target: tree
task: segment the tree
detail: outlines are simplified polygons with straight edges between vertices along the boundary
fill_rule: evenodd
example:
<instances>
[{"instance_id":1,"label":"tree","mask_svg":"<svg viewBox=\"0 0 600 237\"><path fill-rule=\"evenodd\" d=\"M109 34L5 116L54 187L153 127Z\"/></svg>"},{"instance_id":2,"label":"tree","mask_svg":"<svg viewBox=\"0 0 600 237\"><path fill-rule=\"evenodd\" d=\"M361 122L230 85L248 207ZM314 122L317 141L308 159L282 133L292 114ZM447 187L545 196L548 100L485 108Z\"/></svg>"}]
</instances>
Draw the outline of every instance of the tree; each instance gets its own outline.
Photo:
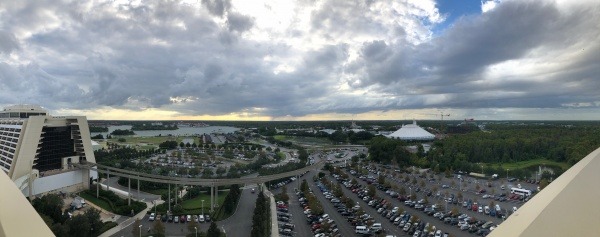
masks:
<instances>
[{"instance_id":1,"label":"tree","mask_svg":"<svg viewBox=\"0 0 600 237\"><path fill-rule=\"evenodd\" d=\"M218 167L216 171L216 174L220 177L224 174L226 173L226 169L222 167Z\"/></svg>"},{"instance_id":2,"label":"tree","mask_svg":"<svg viewBox=\"0 0 600 237\"><path fill-rule=\"evenodd\" d=\"M46 194L42 198L38 198L33 200L32 205L36 210L39 213L46 215L52 219L56 223L62 223L65 221L65 217L63 215L62 209L64 202L61 197L55 194Z\"/></svg>"},{"instance_id":3,"label":"tree","mask_svg":"<svg viewBox=\"0 0 600 237\"><path fill-rule=\"evenodd\" d=\"M188 223L187 228L190 234L195 234L195 233L199 227L198 223L194 221L188 221Z\"/></svg>"},{"instance_id":4,"label":"tree","mask_svg":"<svg viewBox=\"0 0 600 237\"><path fill-rule=\"evenodd\" d=\"M69 236L69 232L68 225L63 225L59 223L54 223L51 228L51 230L55 236Z\"/></svg>"},{"instance_id":5,"label":"tree","mask_svg":"<svg viewBox=\"0 0 600 237\"><path fill-rule=\"evenodd\" d=\"M399 189L398 193L403 196L406 195L406 190L404 186L401 186Z\"/></svg>"},{"instance_id":6,"label":"tree","mask_svg":"<svg viewBox=\"0 0 600 237\"><path fill-rule=\"evenodd\" d=\"M213 173L212 169L208 168L205 168L203 171L203 175L201 175L205 178L209 178L212 177Z\"/></svg>"},{"instance_id":7,"label":"tree","mask_svg":"<svg viewBox=\"0 0 600 237\"><path fill-rule=\"evenodd\" d=\"M138 236L140 235L140 231L141 231L140 227L139 227L141 222L140 219L136 219L133 224L132 233L131 231L133 237L134 236Z\"/></svg>"},{"instance_id":8,"label":"tree","mask_svg":"<svg viewBox=\"0 0 600 237\"><path fill-rule=\"evenodd\" d=\"M218 228L216 222L212 222L207 232L207 237L220 237L221 233L221 232Z\"/></svg>"},{"instance_id":9,"label":"tree","mask_svg":"<svg viewBox=\"0 0 600 237\"><path fill-rule=\"evenodd\" d=\"M541 179L539 185L540 190L543 190L549 183L547 179Z\"/></svg>"},{"instance_id":10,"label":"tree","mask_svg":"<svg viewBox=\"0 0 600 237\"><path fill-rule=\"evenodd\" d=\"M161 220L157 220L153 225L153 234L160 237L165 236L165 227Z\"/></svg>"},{"instance_id":11,"label":"tree","mask_svg":"<svg viewBox=\"0 0 600 237\"><path fill-rule=\"evenodd\" d=\"M383 175L379 175L378 178L378 183L383 185L385 182L385 177Z\"/></svg>"},{"instance_id":12,"label":"tree","mask_svg":"<svg viewBox=\"0 0 600 237\"><path fill-rule=\"evenodd\" d=\"M180 148L184 148L185 146L186 145L182 142L180 142L179 145Z\"/></svg>"},{"instance_id":13,"label":"tree","mask_svg":"<svg viewBox=\"0 0 600 237\"><path fill-rule=\"evenodd\" d=\"M100 234L99 232L103 226L103 224L100 218L100 213L97 209L90 208L85 211L83 215L86 219L90 226L90 236L96 236Z\"/></svg>"},{"instance_id":14,"label":"tree","mask_svg":"<svg viewBox=\"0 0 600 237\"><path fill-rule=\"evenodd\" d=\"M374 185L370 185L369 184L367 193L370 197L374 197L376 193L376 189Z\"/></svg>"},{"instance_id":15,"label":"tree","mask_svg":"<svg viewBox=\"0 0 600 237\"><path fill-rule=\"evenodd\" d=\"M90 224L87 220L87 218L83 215L75 215L77 216L73 216L70 220L65 223L68 223L70 236L86 237L91 236L90 234L91 228Z\"/></svg>"}]
</instances>

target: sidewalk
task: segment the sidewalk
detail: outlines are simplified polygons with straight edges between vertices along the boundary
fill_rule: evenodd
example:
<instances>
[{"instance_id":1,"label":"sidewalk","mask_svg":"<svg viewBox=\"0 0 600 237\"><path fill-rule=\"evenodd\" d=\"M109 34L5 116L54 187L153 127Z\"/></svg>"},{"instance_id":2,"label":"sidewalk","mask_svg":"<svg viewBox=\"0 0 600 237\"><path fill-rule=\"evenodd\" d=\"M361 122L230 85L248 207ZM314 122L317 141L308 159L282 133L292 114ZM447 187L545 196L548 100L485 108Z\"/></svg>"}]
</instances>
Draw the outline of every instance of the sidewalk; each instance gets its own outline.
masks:
<instances>
[{"instance_id":1,"label":"sidewalk","mask_svg":"<svg viewBox=\"0 0 600 237\"><path fill-rule=\"evenodd\" d=\"M273 195L263 183L263 188L264 192L270 199L271 219L271 237L279 237L278 223L277 220L277 213L275 200Z\"/></svg>"},{"instance_id":2,"label":"sidewalk","mask_svg":"<svg viewBox=\"0 0 600 237\"><path fill-rule=\"evenodd\" d=\"M125 228L134 223L136 219L143 219L148 212L153 208L153 204L150 202L146 202L147 206L147 208L132 217L130 217L121 222L116 226L101 234L99 237L109 237L115 234L121 230Z\"/></svg>"}]
</instances>

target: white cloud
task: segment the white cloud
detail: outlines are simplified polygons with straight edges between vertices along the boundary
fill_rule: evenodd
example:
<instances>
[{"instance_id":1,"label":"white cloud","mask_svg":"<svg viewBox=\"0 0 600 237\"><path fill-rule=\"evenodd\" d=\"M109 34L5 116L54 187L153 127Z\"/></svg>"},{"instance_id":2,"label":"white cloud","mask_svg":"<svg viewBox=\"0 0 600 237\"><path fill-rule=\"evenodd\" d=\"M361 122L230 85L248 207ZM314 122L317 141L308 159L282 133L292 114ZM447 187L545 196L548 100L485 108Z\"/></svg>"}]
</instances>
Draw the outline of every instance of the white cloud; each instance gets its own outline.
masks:
<instances>
[{"instance_id":1,"label":"white cloud","mask_svg":"<svg viewBox=\"0 0 600 237\"><path fill-rule=\"evenodd\" d=\"M46 1L12 1L0 6L0 98L4 105L27 101L41 104L51 109L103 111L110 107L118 111L151 111L162 116L229 115L279 118L342 114L365 114L371 111L393 111L408 109L446 108L467 111L509 108L554 108L594 105L599 101L597 77L600 60L600 33L596 25L600 20L600 4L594 1L580 2L531 0L519 1L496 0L480 2L484 14L459 18L435 38L430 30L445 20L433 0L389 1L356 1L334 0L312 1L273 1L211 0L176 2L150 1L146 2L108 1L76 2Z\"/></svg>"},{"instance_id":2,"label":"white cloud","mask_svg":"<svg viewBox=\"0 0 600 237\"><path fill-rule=\"evenodd\" d=\"M481 4L481 9L483 13L485 13L494 9L501 1L502 0L489 0L487 1L482 1Z\"/></svg>"}]
</instances>

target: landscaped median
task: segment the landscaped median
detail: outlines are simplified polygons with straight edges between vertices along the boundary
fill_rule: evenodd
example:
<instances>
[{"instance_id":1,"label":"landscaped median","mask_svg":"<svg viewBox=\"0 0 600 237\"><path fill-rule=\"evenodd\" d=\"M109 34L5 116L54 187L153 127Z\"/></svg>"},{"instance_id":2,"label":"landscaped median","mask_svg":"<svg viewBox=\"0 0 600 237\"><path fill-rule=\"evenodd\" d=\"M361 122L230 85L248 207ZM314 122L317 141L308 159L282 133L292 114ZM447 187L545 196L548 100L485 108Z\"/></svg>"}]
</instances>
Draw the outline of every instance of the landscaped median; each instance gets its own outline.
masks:
<instances>
[{"instance_id":1,"label":"landscaped median","mask_svg":"<svg viewBox=\"0 0 600 237\"><path fill-rule=\"evenodd\" d=\"M120 215L128 216L132 216L138 213L143 210L147 207L146 203L133 200L131 200L131 205L128 205L128 200L121 198L111 191L101 190L103 189L98 190L99 192L99 196L97 199L96 194L97 190L94 188L78 193L83 198L107 211Z\"/></svg>"}]
</instances>

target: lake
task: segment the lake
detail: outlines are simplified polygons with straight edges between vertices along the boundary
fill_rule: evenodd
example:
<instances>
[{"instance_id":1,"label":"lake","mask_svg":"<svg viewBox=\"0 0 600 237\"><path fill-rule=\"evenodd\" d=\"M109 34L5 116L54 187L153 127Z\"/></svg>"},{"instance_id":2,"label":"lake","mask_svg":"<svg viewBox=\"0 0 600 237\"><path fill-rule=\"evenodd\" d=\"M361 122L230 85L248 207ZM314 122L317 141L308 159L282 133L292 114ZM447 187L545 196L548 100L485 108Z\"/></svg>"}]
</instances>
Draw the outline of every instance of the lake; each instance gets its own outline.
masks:
<instances>
[{"instance_id":1,"label":"lake","mask_svg":"<svg viewBox=\"0 0 600 237\"><path fill-rule=\"evenodd\" d=\"M154 130L134 131L136 135L134 136L143 137L166 136L170 135L177 136L191 136L197 134L225 133L232 133L239 130L239 128L232 127L226 126L208 126L206 127L180 127L176 130ZM130 130L132 126L128 125L123 125L119 126L108 126L108 132L98 133L91 133L91 136L94 136L98 134L102 134L105 137L113 131L118 129L125 130Z\"/></svg>"}]
</instances>

